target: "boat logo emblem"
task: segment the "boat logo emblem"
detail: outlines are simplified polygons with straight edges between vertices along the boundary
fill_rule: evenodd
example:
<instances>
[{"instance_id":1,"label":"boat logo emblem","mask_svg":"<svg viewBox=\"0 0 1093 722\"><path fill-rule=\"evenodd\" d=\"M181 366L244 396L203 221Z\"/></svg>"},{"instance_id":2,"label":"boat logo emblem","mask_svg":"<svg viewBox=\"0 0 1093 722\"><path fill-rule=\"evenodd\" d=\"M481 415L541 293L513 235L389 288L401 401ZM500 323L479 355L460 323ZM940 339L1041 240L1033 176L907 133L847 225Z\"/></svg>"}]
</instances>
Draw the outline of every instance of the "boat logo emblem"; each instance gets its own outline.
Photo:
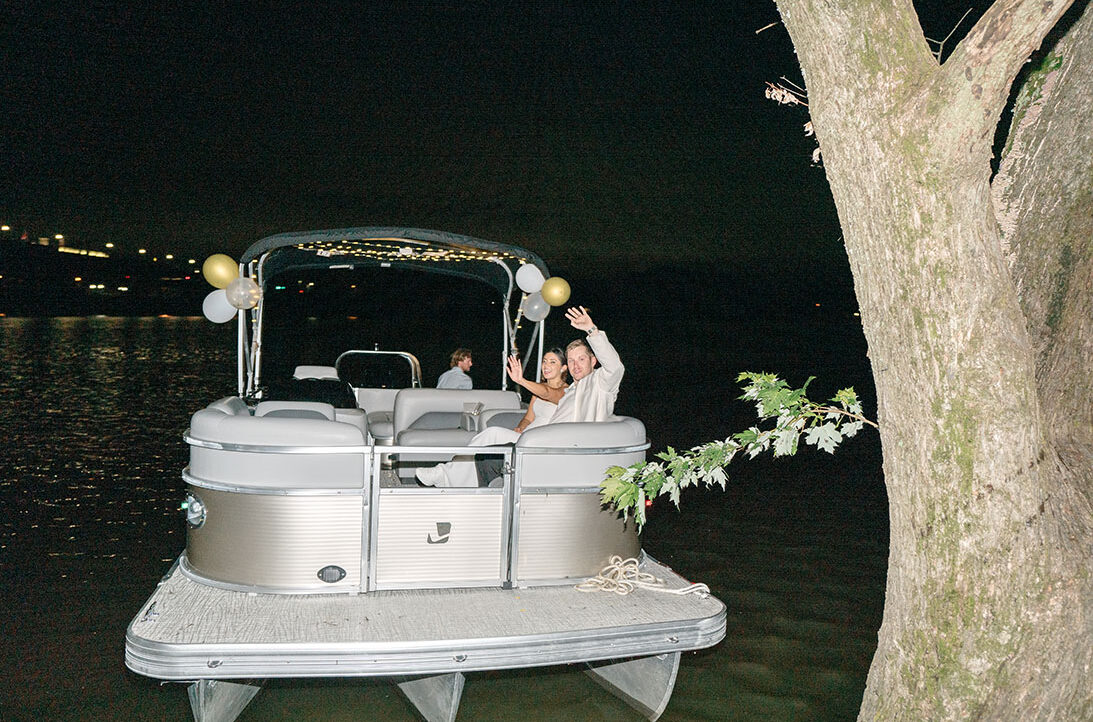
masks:
<instances>
[{"instance_id":1,"label":"boat logo emblem","mask_svg":"<svg viewBox=\"0 0 1093 722\"><path fill-rule=\"evenodd\" d=\"M427 537L427 544L440 544L447 543L449 539L451 530L451 522L436 522L437 536L435 539L431 533Z\"/></svg>"}]
</instances>

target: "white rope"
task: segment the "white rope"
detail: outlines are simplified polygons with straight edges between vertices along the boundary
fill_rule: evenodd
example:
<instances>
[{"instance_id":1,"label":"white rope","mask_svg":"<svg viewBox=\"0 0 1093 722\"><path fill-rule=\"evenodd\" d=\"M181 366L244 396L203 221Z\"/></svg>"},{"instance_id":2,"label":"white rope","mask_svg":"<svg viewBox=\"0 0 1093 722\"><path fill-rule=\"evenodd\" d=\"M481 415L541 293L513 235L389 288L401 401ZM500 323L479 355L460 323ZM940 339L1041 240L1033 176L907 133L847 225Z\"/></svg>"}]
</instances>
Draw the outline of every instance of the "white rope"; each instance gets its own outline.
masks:
<instances>
[{"instance_id":1,"label":"white rope","mask_svg":"<svg viewBox=\"0 0 1093 722\"><path fill-rule=\"evenodd\" d=\"M602 569L598 575L577 584L576 589L583 592L602 591L611 592L621 595L626 595L638 588L678 595L696 594L704 598L711 594L707 584L696 583L680 588L668 588L665 581L649 573L640 571L638 559L634 558L622 559L619 555L611 556L610 564Z\"/></svg>"}]
</instances>

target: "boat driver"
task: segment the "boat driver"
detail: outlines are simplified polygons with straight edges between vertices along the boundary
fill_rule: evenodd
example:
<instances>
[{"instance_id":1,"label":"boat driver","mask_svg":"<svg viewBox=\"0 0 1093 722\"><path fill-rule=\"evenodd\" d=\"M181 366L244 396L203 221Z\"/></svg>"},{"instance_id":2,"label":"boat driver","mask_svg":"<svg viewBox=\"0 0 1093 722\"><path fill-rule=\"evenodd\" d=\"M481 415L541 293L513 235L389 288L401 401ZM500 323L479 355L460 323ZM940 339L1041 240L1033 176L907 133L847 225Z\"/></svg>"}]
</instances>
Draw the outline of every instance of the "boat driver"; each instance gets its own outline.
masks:
<instances>
[{"instance_id":1,"label":"boat driver","mask_svg":"<svg viewBox=\"0 0 1093 722\"><path fill-rule=\"evenodd\" d=\"M437 389L454 389L469 390L473 388L473 381L467 373L473 365L471 350L463 347L457 349L450 355L450 369L439 376L437 384Z\"/></svg>"}]
</instances>

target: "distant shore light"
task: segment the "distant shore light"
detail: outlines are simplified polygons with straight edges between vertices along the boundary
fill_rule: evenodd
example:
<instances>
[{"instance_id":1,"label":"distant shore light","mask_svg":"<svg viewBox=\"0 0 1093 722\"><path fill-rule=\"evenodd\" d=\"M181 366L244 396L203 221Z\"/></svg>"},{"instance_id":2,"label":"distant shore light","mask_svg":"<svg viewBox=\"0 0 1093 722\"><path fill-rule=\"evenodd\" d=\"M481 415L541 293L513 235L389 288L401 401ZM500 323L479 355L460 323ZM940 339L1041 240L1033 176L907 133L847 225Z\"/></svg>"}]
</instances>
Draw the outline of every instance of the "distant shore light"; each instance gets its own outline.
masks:
<instances>
[{"instance_id":1,"label":"distant shore light","mask_svg":"<svg viewBox=\"0 0 1093 722\"><path fill-rule=\"evenodd\" d=\"M105 245L106 248L114 248L114 244L111 242L107 242Z\"/></svg>"},{"instance_id":2,"label":"distant shore light","mask_svg":"<svg viewBox=\"0 0 1093 722\"><path fill-rule=\"evenodd\" d=\"M173 254L166 254L165 257L165 259L169 260L173 260L174 257Z\"/></svg>"},{"instance_id":3,"label":"distant shore light","mask_svg":"<svg viewBox=\"0 0 1093 722\"><path fill-rule=\"evenodd\" d=\"M139 255L140 254L145 254L147 253L146 249L142 248L138 250Z\"/></svg>"},{"instance_id":4,"label":"distant shore light","mask_svg":"<svg viewBox=\"0 0 1093 722\"><path fill-rule=\"evenodd\" d=\"M63 240L64 238L63 234L58 234L55 234L54 239L57 240Z\"/></svg>"},{"instance_id":5,"label":"distant shore light","mask_svg":"<svg viewBox=\"0 0 1093 722\"><path fill-rule=\"evenodd\" d=\"M4 225L0 226L0 231L1 231L5 232L10 231L10 226L8 225Z\"/></svg>"}]
</instances>

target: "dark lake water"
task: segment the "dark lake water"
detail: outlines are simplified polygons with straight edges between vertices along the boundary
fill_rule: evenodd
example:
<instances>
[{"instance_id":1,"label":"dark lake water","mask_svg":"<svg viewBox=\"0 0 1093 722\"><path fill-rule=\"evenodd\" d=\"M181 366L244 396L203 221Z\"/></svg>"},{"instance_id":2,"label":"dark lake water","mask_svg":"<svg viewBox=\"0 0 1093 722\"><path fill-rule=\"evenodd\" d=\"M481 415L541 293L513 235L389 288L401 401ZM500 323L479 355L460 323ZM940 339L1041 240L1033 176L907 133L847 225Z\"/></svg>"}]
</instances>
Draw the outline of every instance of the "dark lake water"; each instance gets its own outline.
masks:
<instances>
[{"instance_id":1,"label":"dark lake water","mask_svg":"<svg viewBox=\"0 0 1093 722\"><path fill-rule=\"evenodd\" d=\"M1 720L191 720L184 684L163 685L127 671L123 662L125 628L184 545L181 471L188 455L181 438L193 410L235 390L234 326L214 326L202 318L0 318L0 427L6 442L0 451L0 565L3 621ZM789 460L758 460L730 466L730 490L687 492L681 512L658 502L644 536L644 549L692 580L705 582L728 607L728 636L718 647L683 656L675 692L663 720L848 720L856 715L881 619L888 539L886 502L876 432L865 432L833 456L809 451ZM637 318L605 298L597 308L599 326L609 330L628 368L618 411L645 419L654 448L688 447L753 423L732 379L740 369L782 371L797 383L815 373L817 396L854 384L869 401L871 382L860 331L847 309L824 312L809 305L754 322L730 311L717 316ZM469 675L459 719L636 720L638 716L573 667ZM410 705L387 683L363 680L284 680L268 685L242 715L241 720L417 719ZM493 380L488 362L475 370Z\"/></svg>"}]
</instances>

